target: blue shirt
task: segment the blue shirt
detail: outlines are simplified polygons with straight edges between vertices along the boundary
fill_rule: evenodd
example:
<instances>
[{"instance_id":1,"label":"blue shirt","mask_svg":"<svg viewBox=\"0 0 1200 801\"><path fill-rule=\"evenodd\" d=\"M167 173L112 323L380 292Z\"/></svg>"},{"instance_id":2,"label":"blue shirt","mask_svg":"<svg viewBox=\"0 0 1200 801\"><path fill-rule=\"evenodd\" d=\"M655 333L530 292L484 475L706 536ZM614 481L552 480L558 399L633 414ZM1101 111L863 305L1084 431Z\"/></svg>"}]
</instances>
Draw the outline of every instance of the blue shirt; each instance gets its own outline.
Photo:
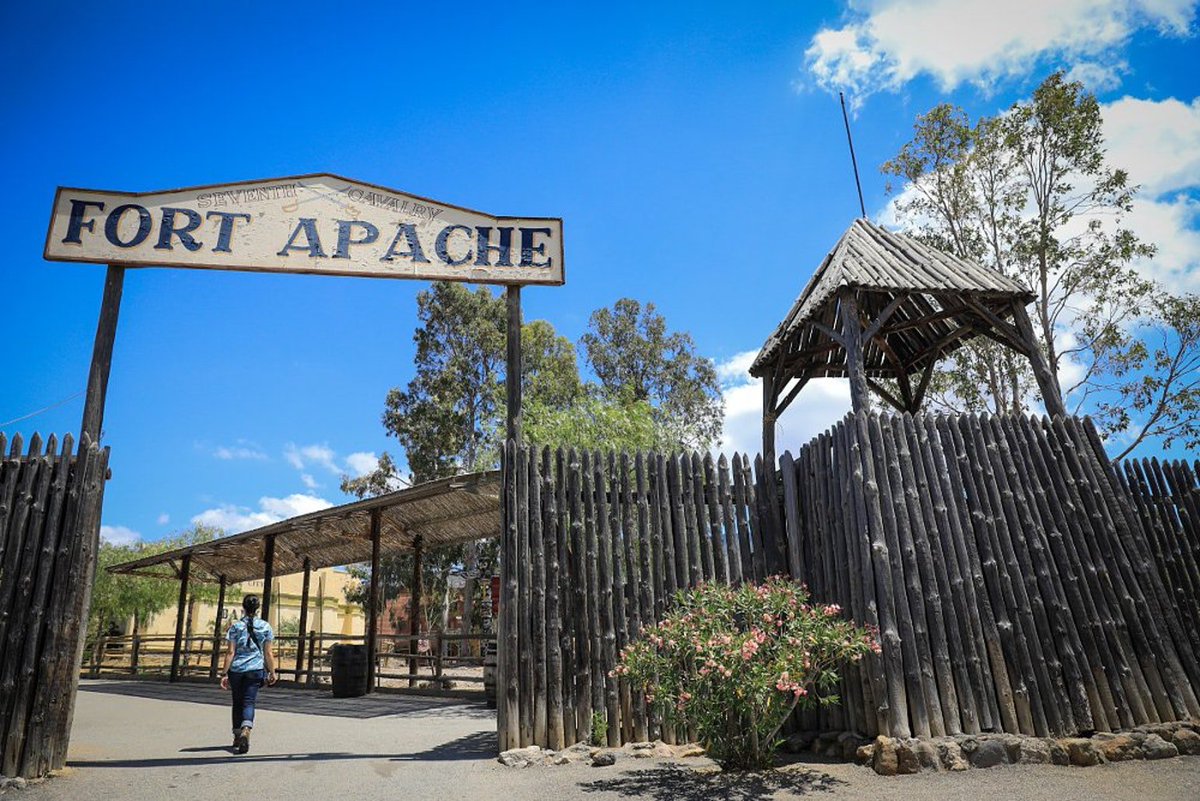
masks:
<instances>
[{"instance_id":1,"label":"blue shirt","mask_svg":"<svg viewBox=\"0 0 1200 801\"><path fill-rule=\"evenodd\" d=\"M244 618L233 623L227 634L227 640L235 645L235 655L230 667L230 672L245 672L266 669L262 648L274 638L273 630L267 622L256 616L253 620L254 631L258 644L252 641Z\"/></svg>"}]
</instances>

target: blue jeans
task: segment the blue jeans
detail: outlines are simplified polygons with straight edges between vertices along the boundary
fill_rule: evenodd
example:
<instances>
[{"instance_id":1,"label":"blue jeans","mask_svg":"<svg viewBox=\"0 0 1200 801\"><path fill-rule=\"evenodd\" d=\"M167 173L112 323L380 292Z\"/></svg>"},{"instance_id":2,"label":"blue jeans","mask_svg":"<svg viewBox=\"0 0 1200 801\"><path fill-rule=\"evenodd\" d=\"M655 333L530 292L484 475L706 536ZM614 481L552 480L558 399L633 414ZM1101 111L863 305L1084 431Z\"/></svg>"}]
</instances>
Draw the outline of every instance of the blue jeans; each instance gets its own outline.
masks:
<instances>
[{"instance_id":1,"label":"blue jeans","mask_svg":"<svg viewBox=\"0 0 1200 801\"><path fill-rule=\"evenodd\" d=\"M232 694L232 729L235 734L243 727L254 727L255 705L259 689L265 684L265 671L260 669L242 672L229 672L229 683Z\"/></svg>"}]
</instances>

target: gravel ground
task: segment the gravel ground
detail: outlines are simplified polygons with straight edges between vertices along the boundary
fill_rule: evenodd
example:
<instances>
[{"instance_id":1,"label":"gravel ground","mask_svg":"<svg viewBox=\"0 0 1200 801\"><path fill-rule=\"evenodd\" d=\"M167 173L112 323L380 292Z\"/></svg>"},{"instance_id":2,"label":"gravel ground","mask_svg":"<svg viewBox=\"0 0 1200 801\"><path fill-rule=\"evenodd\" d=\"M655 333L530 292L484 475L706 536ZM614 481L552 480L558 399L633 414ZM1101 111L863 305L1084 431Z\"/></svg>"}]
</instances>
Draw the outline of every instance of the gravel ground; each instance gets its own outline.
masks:
<instances>
[{"instance_id":1,"label":"gravel ground","mask_svg":"<svg viewBox=\"0 0 1200 801\"><path fill-rule=\"evenodd\" d=\"M9 790L5 795L35 801L105 799L219 798L232 794L290 800L354 798L554 800L642 798L663 801L697 801L720 798L741 801L776 798L947 800L1099 801L1177 799L1200 801L1200 757L1183 757L1155 762L1129 762L1090 768L1024 766L886 778L864 768L838 763L803 762L766 774L721 774L705 759L676 763L620 759L615 767L595 768L578 765L508 769L495 762L494 713L480 706L438 699L387 695L356 699L332 699L328 694L276 688L264 692L250 754L237 756L228 753L229 717L225 694L210 686L101 681L84 683L78 700L68 771L22 792Z\"/></svg>"}]
</instances>

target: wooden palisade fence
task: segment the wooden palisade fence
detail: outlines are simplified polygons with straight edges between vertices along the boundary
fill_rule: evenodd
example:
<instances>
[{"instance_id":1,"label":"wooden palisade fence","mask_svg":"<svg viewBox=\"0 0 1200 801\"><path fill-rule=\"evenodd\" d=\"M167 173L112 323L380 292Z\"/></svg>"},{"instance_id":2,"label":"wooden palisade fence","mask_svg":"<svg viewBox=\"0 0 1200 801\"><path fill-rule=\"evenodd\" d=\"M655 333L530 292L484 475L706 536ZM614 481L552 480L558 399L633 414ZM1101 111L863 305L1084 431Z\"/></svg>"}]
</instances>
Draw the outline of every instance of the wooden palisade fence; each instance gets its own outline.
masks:
<instances>
[{"instance_id":1,"label":"wooden palisade fence","mask_svg":"<svg viewBox=\"0 0 1200 801\"><path fill-rule=\"evenodd\" d=\"M78 454L74 454L71 435L64 437L61 449L53 435L44 445L35 433L23 455L21 436L14 436L8 453L0 463L0 756L0 773L7 776L37 777L65 765L98 539L104 484L107 476L108 450L84 440ZM8 444L0 434L0 455Z\"/></svg>"},{"instance_id":2,"label":"wooden palisade fence","mask_svg":"<svg viewBox=\"0 0 1200 801\"><path fill-rule=\"evenodd\" d=\"M996 730L1048 737L1200 716L1200 666L1195 631L1178 612L1198 602L1194 587L1178 584L1163 572L1163 554L1196 554L1195 528L1189 545L1181 539L1181 526L1158 525L1145 492L1132 492L1109 463L1090 421L1072 418L884 416L849 417L781 463L789 533L798 542L791 571L805 577L817 599L840 604L854 619L880 626L883 654L844 671L840 705L821 714L817 728L922 737Z\"/></svg>"},{"instance_id":3,"label":"wooden palisade fence","mask_svg":"<svg viewBox=\"0 0 1200 801\"><path fill-rule=\"evenodd\" d=\"M658 619L674 591L703 582L757 580L786 569L781 544L759 526L757 470L739 454L730 461L694 454L623 454L520 448L510 442L506 454L506 501L510 525L501 559L519 569L504 571L499 636L498 722L501 750L534 743L555 748L590 738L594 713L605 719L608 744L659 737L674 743L677 733L662 728L627 684L610 676L620 650L646 625Z\"/></svg>"},{"instance_id":4,"label":"wooden palisade fence","mask_svg":"<svg viewBox=\"0 0 1200 801\"><path fill-rule=\"evenodd\" d=\"M687 736L657 722L631 688L609 676L620 650L646 624L659 619L674 590L711 580L737 582L785 572L805 580L817 601L840 604L848 617L880 628L883 653L844 670L840 705L797 717L799 727L901 736L1001 731L1049 736L1200 716L1200 571L1200 487L1187 464L1147 462L1111 466L1089 421L1069 418L850 416L792 456L785 453L777 470L783 529L775 536L763 500L761 463L695 454L601 454L508 447L506 457L504 564L501 610L498 698L500 749L535 744L555 748L589 738L598 714L610 744L659 737L669 742Z\"/></svg>"}]
</instances>

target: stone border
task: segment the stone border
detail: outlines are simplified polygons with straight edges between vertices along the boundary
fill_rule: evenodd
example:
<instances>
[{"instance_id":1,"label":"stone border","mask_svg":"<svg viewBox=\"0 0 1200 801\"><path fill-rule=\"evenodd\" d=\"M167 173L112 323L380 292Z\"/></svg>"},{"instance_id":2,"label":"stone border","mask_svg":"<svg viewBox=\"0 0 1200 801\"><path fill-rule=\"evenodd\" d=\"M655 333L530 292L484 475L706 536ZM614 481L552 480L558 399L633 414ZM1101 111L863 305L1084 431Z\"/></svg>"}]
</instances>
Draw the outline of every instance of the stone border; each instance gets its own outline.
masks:
<instances>
[{"instance_id":1,"label":"stone border","mask_svg":"<svg viewBox=\"0 0 1200 801\"><path fill-rule=\"evenodd\" d=\"M594 767L612 766L619 759L685 759L705 756L705 750L697 744L669 745L660 740L650 742L628 743L621 747L598 747L581 742L559 751L542 748L536 745L508 750L499 755L498 761L508 767L523 768L541 765L557 765L582 764Z\"/></svg>"},{"instance_id":2,"label":"stone border","mask_svg":"<svg viewBox=\"0 0 1200 801\"><path fill-rule=\"evenodd\" d=\"M970 768L986 768L1004 764L1052 764L1084 767L1119 761L1168 758L1183 755L1200 755L1200 723L1190 721L1142 725L1128 731L1097 733L1089 737L1045 738L1008 734L960 735L926 739L878 737L871 741L854 732L799 733L791 736L784 742L784 750L794 753L807 751L872 767L880 775L914 774L923 771L961 771Z\"/></svg>"}]
</instances>

